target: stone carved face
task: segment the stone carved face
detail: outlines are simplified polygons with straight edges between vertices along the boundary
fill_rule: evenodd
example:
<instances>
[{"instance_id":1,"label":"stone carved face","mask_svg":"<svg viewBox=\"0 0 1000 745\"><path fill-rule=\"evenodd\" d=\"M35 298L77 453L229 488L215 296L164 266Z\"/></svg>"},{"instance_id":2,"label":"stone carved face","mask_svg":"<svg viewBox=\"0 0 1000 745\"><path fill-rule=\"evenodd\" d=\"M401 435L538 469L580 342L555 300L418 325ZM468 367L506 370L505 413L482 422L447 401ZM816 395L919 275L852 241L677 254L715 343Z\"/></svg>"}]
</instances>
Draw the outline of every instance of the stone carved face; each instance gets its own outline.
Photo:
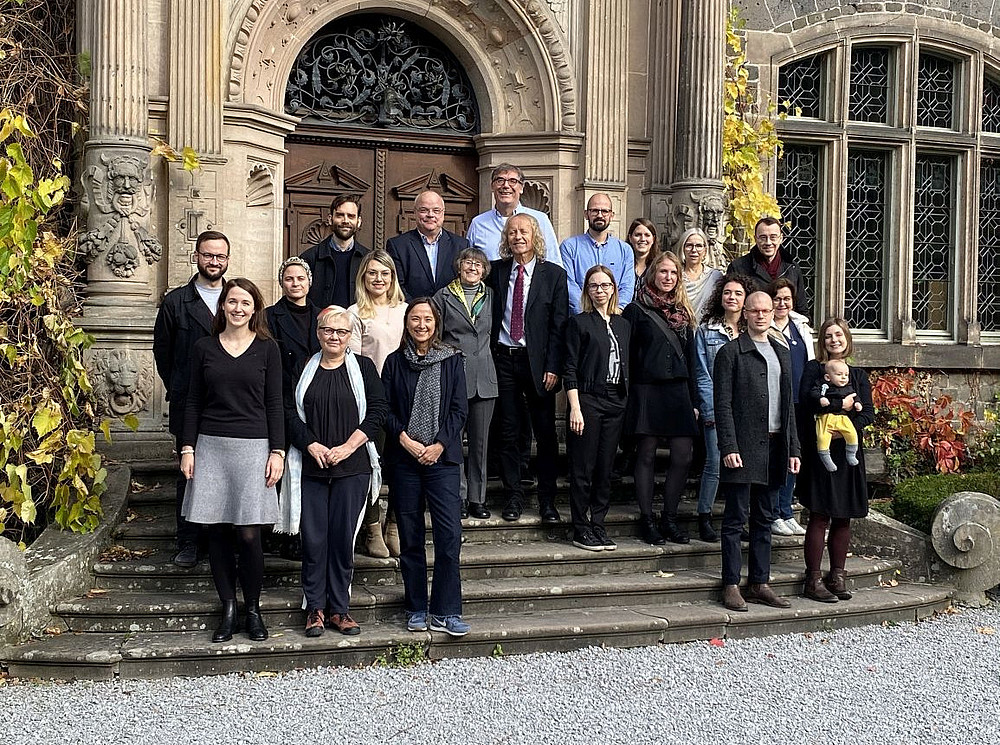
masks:
<instances>
[{"instance_id":1,"label":"stone carved face","mask_svg":"<svg viewBox=\"0 0 1000 745\"><path fill-rule=\"evenodd\" d=\"M142 367L136 359L124 348L96 353L93 359L95 396L101 410L117 416L121 416L141 410L151 391L152 382L150 371Z\"/></svg>"},{"instance_id":2,"label":"stone carved face","mask_svg":"<svg viewBox=\"0 0 1000 745\"><path fill-rule=\"evenodd\" d=\"M131 213L136 205L141 195L144 178L144 168L142 163L136 158L126 156L115 159L109 163L107 173L107 187L109 191L109 200L113 208L120 214L125 216Z\"/></svg>"},{"instance_id":3,"label":"stone carved face","mask_svg":"<svg viewBox=\"0 0 1000 745\"><path fill-rule=\"evenodd\" d=\"M725 203L722 197L716 194L710 194L699 200L698 208L701 226L711 241L716 242L720 241L724 222Z\"/></svg>"}]
</instances>

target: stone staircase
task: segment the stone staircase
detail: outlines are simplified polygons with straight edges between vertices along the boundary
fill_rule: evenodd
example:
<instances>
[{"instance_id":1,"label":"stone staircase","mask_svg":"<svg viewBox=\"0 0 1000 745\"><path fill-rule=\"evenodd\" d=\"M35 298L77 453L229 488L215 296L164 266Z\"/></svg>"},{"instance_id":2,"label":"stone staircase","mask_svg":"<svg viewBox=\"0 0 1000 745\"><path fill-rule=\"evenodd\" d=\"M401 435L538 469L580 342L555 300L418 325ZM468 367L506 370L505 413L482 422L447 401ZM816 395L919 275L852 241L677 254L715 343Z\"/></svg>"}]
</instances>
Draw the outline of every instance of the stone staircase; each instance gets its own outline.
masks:
<instances>
[{"instance_id":1,"label":"stone staircase","mask_svg":"<svg viewBox=\"0 0 1000 745\"><path fill-rule=\"evenodd\" d=\"M854 600L829 605L801 599L803 572L801 537L774 537L771 586L793 602L790 610L751 605L748 613L731 613L720 606L720 547L694 540L688 545L649 546L636 537L637 512L623 484L606 522L619 544L617 551L593 553L569 544L567 527L543 527L537 512L529 509L516 524L499 518L465 521L462 563L464 613L473 630L460 640L440 634L406 632L403 623L403 590L396 560L358 556L350 610L364 629L360 636L346 637L331 631L316 639L304 637L298 562L267 556L262 604L271 637L257 644L238 633L230 643L214 644L209 639L218 619L218 604L207 562L185 571L170 564L173 542L173 463L149 463L135 467L128 519L118 527L116 545L94 567L94 587L87 595L58 604L53 613L65 624L64 632L3 651L0 663L11 676L66 679L147 678L369 663L392 647L419 644L431 659L574 649L594 645L627 647L686 641L823 630L888 621L914 621L950 605L949 588L895 582L898 561L851 556L847 568ZM683 501L681 519L694 536L694 501Z\"/></svg>"}]
</instances>

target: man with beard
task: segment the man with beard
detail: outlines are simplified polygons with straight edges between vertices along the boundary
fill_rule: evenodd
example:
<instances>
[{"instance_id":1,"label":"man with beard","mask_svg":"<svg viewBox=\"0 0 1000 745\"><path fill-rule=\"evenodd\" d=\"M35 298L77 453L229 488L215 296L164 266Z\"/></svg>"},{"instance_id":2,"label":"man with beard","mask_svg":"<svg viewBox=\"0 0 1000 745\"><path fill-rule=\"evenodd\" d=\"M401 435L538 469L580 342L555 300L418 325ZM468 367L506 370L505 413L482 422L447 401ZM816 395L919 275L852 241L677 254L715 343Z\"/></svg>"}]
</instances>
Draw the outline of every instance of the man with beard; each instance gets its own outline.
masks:
<instances>
[{"instance_id":1,"label":"man with beard","mask_svg":"<svg viewBox=\"0 0 1000 745\"><path fill-rule=\"evenodd\" d=\"M792 255L782 248L783 234L780 221L774 217L764 216L756 223L754 231L755 245L748 253L736 259L729 265L727 273L747 276L753 279L756 288L765 292L776 279L785 278L795 286L795 311L811 319L811 308L802 271L794 261Z\"/></svg>"},{"instance_id":2,"label":"man with beard","mask_svg":"<svg viewBox=\"0 0 1000 745\"><path fill-rule=\"evenodd\" d=\"M459 253L469 246L468 241L463 237L444 229L445 204L440 194L430 190L419 193L414 202L414 211L417 227L388 240L386 247L396 266L399 283L407 300L420 297L431 297L440 289L446 286L457 277L455 262Z\"/></svg>"},{"instance_id":3,"label":"man with beard","mask_svg":"<svg viewBox=\"0 0 1000 745\"><path fill-rule=\"evenodd\" d=\"M303 252L300 257L309 265L314 278L308 296L310 301L320 308L336 305L346 308L355 303L355 280L363 258L370 251L356 240L356 235L362 224L359 196L343 195L334 199L331 205L331 214L327 221L333 231L325 240Z\"/></svg>"},{"instance_id":4,"label":"man with beard","mask_svg":"<svg viewBox=\"0 0 1000 745\"><path fill-rule=\"evenodd\" d=\"M560 246L563 267L567 272L570 313L579 314L584 280L588 270L595 265L604 265L612 270L617 288L619 307L624 308L632 299L635 287L634 257L630 245L611 235L609 229L614 213L610 197L602 192L593 195L588 201L585 213L589 228L586 233L568 238Z\"/></svg>"},{"instance_id":5,"label":"man with beard","mask_svg":"<svg viewBox=\"0 0 1000 745\"><path fill-rule=\"evenodd\" d=\"M482 250L492 262L500 258L499 249L505 226L509 217L516 214L530 215L538 222L544 239L547 260L556 265L561 265L556 234L547 215L543 212L523 206L520 202L524 186L524 173L518 166L504 163L495 167L491 175L491 188L494 198L494 207L476 216L470 223L466 236L470 244Z\"/></svg>"},{"instance_id":6,"label":"man with beard","mask_svg":"<svg viewBox=\"0 0 1000 745\"><path fill-rule=\"evenodd\" d=\"M204 231L196 239L197 272L188 283L167 293L160 306L154 326L153 351L157 369L166 391L170 433L179 441L183 425L190 373L190 355L196 341L210 334L223 286L223 277L228 267L230 248L229 240L222 232ZM176 522L177 526L177 552L172 561L181 568L192 568L197 562L198 525L190 523L180 515L187 479L179 473L177 484Z\"/></svg>"}]
</instances>

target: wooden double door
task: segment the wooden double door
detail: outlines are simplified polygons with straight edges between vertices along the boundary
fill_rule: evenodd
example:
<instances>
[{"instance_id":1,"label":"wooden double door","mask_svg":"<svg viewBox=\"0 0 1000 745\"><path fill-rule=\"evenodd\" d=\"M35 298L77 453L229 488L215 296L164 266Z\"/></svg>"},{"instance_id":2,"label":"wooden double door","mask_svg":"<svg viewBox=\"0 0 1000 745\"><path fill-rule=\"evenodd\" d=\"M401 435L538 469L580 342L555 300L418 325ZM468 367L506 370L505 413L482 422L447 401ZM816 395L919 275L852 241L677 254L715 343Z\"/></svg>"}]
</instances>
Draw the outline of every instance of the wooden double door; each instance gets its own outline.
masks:
<instances>
[{"instance_id":1,"label":"wooden double door","mask_svg":"<svg viewBox=\"0 0 1000 745\"><path fill-rule=\"evenodd\" d=\"M464 236L470 221L479 211L477 153L470 147L436 145L432 140L394 140L381 136L348 135L306 131L293 134L288 139L285 172L285 256L296 255L327 237L330 231L327 224L332 200L340 194L359 195L361 204L362 226L357 239L368 248L384 247L387 239L415 227L413 200L422 190L431 189L442 194L446 208L445 228Z\"/></svg>"}]
</instances>

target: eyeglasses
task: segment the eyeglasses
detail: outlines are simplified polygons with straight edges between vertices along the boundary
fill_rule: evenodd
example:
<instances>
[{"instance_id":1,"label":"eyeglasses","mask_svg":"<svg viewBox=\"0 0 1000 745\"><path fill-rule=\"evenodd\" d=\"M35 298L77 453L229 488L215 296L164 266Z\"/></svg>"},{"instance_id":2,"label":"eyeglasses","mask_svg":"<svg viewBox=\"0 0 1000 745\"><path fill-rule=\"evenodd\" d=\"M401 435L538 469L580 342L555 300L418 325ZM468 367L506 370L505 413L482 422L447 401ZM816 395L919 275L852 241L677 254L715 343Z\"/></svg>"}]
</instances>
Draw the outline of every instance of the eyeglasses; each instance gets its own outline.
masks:
<instances>
[{"instance_id":1,"label":"eyeglasses","mask_svg":"<svg viewBox=\"0 0 1000 745\"><path fill-rule=\"evenodd\" d=\"M745 309L745 313L752 315L767 315L773 313L773 309Z\"/></svg>"},{"instance_id":2,"label":"eyeglasses","mask_svg":"<svg viewBox=\"0 0 1000 745\"><path fill-rule=\"evenodd\" d=\"M602 215L609 215L613 214L613 209L608 209L598 208L592 209L588 208L587 212L591 214Z\"/></svg>"},{"instance_id":3,"label":"eyeglasses","mask_svg":"<svg viewBox=\"0 0 1000 745\"><path fill-rule=\"evenodd\" d=\"M522 184L523 183L522 179L515 177L504 177L498 176L492 179L492 184L498 186L507 185L514 187Z\"/></svg>"},{"instance_id":4,"label":"eyeglasses","mask_svg":"<svg viewBox=\"0 0 1000 745\"><path fill-rule=\"evenodd\" d=\"M461 265L466 267L484 269L484 264L478 260L470 259L465 259L461 261Z\"/></svg>"},{"instance_id":5,"label":"eyeglasses","mask_svg":"<svg viewBox=\"0 0 1000 745\"><path fill-rule=\"evenodd\" d=\"M793 299L790 297L784 297L779 296L772 298L775 305L781 304L782 305L790 305L793 303Z\"/></svg>"},{"instance_id":6,"label":"eyeglasses","mask_svg":"<svg viewBox=\"0 0 1000 745\"><path fill-rule=\"evenodd\" d=\"M609 282L602 283L588 283L588 289L593 290L597 290L610 291L614 286L614 284Z\"/></svg>"},{"instance_id":7,"label":"eyeglasses","mask_svg":"<svg viewBox=\"0 0 1000 745\"><path fill-rule=\"evenodd\" d=\"M421 215L440 215L444 213L444 209L440 208L432 208L422 207L416 209L416 212Z\"/></svg>"},{"instance_id":8,"label":"eyeglasses","mask_svg":"<svg viewBox=\"0 0 1000 745\"><path fill-rule=\"evenodd\" d=\"M218 254L206 253L199 250L197 252L205 261L210 263L215 262L222 263L226 263L229 258L228 254Z\"/></svg>"},{"instance_id":9,"label":"eyeglasses","mask_svg":"<svg viewBox=\"0 0 1000 745\"><path fill-rule=\"evenodd\" d=\"M319 327L319 331L325 338L329 339L335 336L340 339L344 339L351 334L351 329L326 327Z\"/></svg>"}]
</instances>

